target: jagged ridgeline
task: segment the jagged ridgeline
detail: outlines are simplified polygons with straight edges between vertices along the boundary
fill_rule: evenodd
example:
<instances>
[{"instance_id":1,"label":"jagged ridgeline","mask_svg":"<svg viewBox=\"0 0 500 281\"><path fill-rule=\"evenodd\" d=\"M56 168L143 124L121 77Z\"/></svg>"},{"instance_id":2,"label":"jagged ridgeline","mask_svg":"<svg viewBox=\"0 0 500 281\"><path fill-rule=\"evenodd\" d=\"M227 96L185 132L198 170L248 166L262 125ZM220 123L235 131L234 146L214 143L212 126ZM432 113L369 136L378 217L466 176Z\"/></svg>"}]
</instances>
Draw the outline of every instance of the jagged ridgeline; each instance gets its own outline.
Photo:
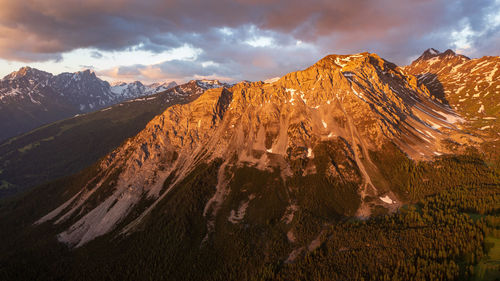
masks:
<instances>
[{"instance_id":1,"label":"jagged ridgeline","mask_svg":"<svg viewBox=\"0 0 500 281\"><path fill-rule=\"evenodd\" d=\"M176 86L176 82L166 83L157 83L149 85L144 85L138 81L130 83L118 83L113 86L97 77L93 71L88 70L71 73L66 72L56 75L28 67L24 67L0 79L0 142L19 135L41 126L79 114L89 113L124 101L161 92Z\"/></svg>"},{"instance_id":2,"label":"jagged ridgeline","mask_svg":"<svg viewBox=\"0 0 500 281\"><path fill-rule=\"evenodd\" d=\"M243 82L233 86L207 90L192 103L172 106L149 122L145 129L81 174L38 188L22 202L36 212L21 215L33 226L21 235L26 241L43 233L44 241L36 243L38 249L53 249L48 261L36 262L43 254L35 250L29 261L51 275L74 279L149 280L373 280L451 280L469 276L484 253L482 247L487 229L486 216L498 213L498 177L482 159L477 149L483 139L463 131L462 124L465 120L413 76L374 54L364 53L350 56L328 56L305 70L291 73L272 83ZM48 198L50 191L52 202L36 203L35 197ZM481 214L476 224L465 212ZM11 275L18 265L8 260ZM28 271L18 274L24 279L31 276ZM64 261L53 256L65 256ZM55 269L62 265L68 269Z\"/></svg>"}]
</instances>

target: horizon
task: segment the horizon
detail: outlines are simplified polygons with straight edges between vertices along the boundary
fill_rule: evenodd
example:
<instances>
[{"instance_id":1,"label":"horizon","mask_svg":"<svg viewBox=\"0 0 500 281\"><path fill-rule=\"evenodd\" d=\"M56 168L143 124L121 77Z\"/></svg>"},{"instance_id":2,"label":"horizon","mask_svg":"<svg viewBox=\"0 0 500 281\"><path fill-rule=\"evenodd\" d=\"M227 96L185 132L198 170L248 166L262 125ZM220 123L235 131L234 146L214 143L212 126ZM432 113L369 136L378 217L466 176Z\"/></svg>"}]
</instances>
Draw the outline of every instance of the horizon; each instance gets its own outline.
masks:
<instances>
[{"instance_id":1,"label":"horizon","mask_svg":"<svg viewBox=\"0 0 500 281\"><path fill-rule=\"evenodd\" d=\"M25 65L55 74L91 69L101 78L112 83L116 81L152 83L162 81L175 81L179 83L195 79L216 79L226 82L247 80L256 81L282 76L287 73L305 68L329 54L351 54L363 52L374 53L398 65L407 65L429 47L442 51L448 49L472 58L500 55L500 0L476 1L446 1L436 0L416 3L410 0L394 3L388 0L377 3L330 1L315 1L306 5L298 1L268 1L242 0L237 2L220 0L209 3L195 0L167 3L160 1L114 0L103 3L92 1L30 0L22 3L0 0L0 29L4 35L0 39L0 77L4 76Z\"/></svg>"},{"instance_id":2,"label":"horizon","mask_svg":"<svg viewBox=\"0 0 500 281\"><path fill-rule=\"evenodd\" d=\"M247 79L238 80L230 79L206 78L202 77L186 80L156 80L138 80L133 78L127 79L117 79L103 75L91 68L84 68L77 70L73 72L69 71L63 71L54 73L40 68L28 65L24 65L15 70L2 75L0 77L4 78L10 74L19 71L24 68L28 68L35 69L42 71L47 72L53 75L58 75L62 73L75 73L80 72L89 71L93 73L100 79L107 82L112 85L119 83L127 83L140 82L145 85L157 84L158 83L162 84L166 84L174 82L178 84L186 83L190 81L197 80L218 80L225 83L238 83L244 81L252 81ZM443 51L442 51L432 47L423 50L421 54L412 58L407 65L411 64L415 60L425 52L429 50L437 50L440 54L450 50L456 53L456 54L463 55L457 51L450 49ZM314 62L315 63L325 57L332 55L355 55L360 54L366 52L359 52L361 53L343 54L335 54L331 53L326 55L319 59ZM268 77L263 79L257 80L252 80L255 81L264 81L282 77L288 73L283 74L284 75L278 76ZM298 71L302 70L308 67L292 70L287 73ZM392 62L391 60L383 57L382 58L390 62ZM470 59L479 59L477 58L471 57ZM403 65L397 65L400 66L405 66Z\"/></svg>"}]
</instances>

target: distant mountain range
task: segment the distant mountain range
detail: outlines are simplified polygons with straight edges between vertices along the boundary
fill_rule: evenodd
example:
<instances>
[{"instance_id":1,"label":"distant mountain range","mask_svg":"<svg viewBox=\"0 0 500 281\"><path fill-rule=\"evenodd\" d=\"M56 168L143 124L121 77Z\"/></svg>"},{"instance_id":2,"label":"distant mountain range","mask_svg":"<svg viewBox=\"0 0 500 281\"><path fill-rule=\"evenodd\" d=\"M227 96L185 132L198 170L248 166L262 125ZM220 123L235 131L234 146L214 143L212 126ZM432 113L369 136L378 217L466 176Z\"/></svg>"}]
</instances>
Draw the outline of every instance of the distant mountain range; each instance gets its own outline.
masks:
<instances>
[{"instance_id":1,"label":"distant mountain range","mask_svg":"<svg viewBox=\"0 0 500 281\"><path fill-rule=\"evenodd\" d=\"M76 115L93 111L115 104L122 101L156 93L166 90L176 85L175 82L145 85L138 81L130 83L115 83L111 85L97 77L93 71L87 70L74 73L63 73L55 75L29 67L24 67L0 79L0 141L20 134L45 124Z\"/></svg>"}]
</instances>

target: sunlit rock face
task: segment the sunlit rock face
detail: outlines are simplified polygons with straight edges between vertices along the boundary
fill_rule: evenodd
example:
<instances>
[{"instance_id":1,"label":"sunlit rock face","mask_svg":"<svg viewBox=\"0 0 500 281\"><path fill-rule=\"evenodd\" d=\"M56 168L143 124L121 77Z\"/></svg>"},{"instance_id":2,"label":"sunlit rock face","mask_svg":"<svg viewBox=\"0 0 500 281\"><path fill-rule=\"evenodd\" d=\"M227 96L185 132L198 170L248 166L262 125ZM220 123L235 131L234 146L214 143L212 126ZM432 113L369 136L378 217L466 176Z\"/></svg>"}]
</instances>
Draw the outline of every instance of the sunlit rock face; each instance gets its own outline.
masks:
<instances>
[{"instance_id":1,"label":"sunlit rock face","mask_svg":"<svg viewBox=\"0 0 500 281\"><path fill-rule=\"evenodd\" d=\"M500 56L487 56L477 59L472 59L448 50L442 53L435 50L431 55L427 51L410 65L403 68L409 73L416 76L419 82L428 88L433 96L447 104L465 119L463 127L475 134L493 141L500 136L500 127L497 122L500 117Z\"/></svg>"},{"instance_id":2,"label":"sunlit rock face","mask_svg":"<svg viewBox=\"0 0 500 281\"><path fill-rule=\"evenodd\" d=\"M81 246L95 238L114 230L124 233L134 231L165 197L196 168L205 163L220 162L214 194L206 203L203 215L207 223L207 236L217 228L217 217L225 216L228 223L237 224L244 218L247 208L265 196L266 190L254 191L237 204L237 208L225 213L220 210L235 184L235 175L239 169L250 167L273 175L283 187L287 205L283 212L283 221L290 221L295 211L300 208L288 182L294 179L318 173L329 179L355 186L355 210L341 210L343 215L368 217L374 205L382 205L393 211L399 206L400 200L396 194L382 185L377 169L370 156L370 151L379 151L386 144L394 144L409 157L416 160L427 160L449 151L444 140L460 143L474 144L477 140L461 132L458 127L463 120L453 109L431 95L427 87L395 65L371 53L341 56L329 55L305 70L290 73L279 79L266 82L242 82L233 86L211 83L214 88L206 90L199 98L189 104L173 106L152 120L143 131L102 160L96 176L70 200L37 222L51 221L57 224L66 223L71 226L59 235L59 240L74 246Z\"/></svg>"}]
</instances>

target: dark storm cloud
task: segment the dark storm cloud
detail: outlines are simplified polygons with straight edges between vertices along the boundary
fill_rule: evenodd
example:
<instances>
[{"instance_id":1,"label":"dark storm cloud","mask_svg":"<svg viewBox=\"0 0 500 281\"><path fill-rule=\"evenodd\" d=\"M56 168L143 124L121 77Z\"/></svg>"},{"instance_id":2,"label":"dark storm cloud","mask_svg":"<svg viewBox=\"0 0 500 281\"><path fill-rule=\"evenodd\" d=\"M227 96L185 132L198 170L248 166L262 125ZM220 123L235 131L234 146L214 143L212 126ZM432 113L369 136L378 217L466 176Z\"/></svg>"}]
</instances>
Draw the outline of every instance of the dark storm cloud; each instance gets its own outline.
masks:
<instances>
[{"instance_id":1,"label":"dark storm cloud","mask_svg":"<svg viewBox=\"0 0 500 281\"><path fill-rule=\"evenodd\" d=\"M161 52L187 44L203 51L194 61L172 61L153 66L132 66L138 69L153 69L175 77L202 76L224 76L239 79L258 79L281 74L310 64L329 53L352 53L364 51L375 52L388 59L403 64L429 47L443 49L456 47L451 32L463 30L466 26L477 35L469 37L471 55L499 55L498 38L500 26L488 16L499 12L499 2L491 0L478 1L470 0L449 1L441 0L377 0L355 0L345 1L323 0L298 1L244 0L228 1L184 0L180 1L130 0L34 0L20 1L0 0L0 57L8 60L37 61L61 58L61 54L79 48L91 48L116 51L137 48L157 52ZM260 47L246 43L262 37L271 38L272 44Z\"/></svg>"}]
</instances>

